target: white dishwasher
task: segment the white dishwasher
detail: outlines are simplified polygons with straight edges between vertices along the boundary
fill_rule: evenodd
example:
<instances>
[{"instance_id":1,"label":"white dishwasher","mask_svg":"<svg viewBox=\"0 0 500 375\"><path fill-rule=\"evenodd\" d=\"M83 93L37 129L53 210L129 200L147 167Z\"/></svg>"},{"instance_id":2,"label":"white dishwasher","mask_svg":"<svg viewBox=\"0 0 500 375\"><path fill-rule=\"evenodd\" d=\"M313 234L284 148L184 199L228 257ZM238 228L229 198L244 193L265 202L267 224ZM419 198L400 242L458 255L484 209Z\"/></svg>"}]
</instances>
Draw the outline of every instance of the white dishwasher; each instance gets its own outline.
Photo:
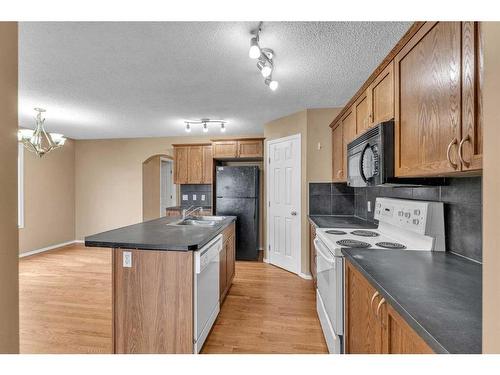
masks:
<instances>
[{"instance_id":1,"label":"white dishwasher","mask_svg":"<svg viewBox=\"0 0 500 375\"><path fill-rule=\"evenodd\" d=\"M193 331L194 353L199 353L207 337L210 330L218 315L220 309L219 298L219 255L222 248L222 234L220 234L199 250L194 252L194 294L193 298L194 302L194 327Z\"/></svg>"}]
</instances>

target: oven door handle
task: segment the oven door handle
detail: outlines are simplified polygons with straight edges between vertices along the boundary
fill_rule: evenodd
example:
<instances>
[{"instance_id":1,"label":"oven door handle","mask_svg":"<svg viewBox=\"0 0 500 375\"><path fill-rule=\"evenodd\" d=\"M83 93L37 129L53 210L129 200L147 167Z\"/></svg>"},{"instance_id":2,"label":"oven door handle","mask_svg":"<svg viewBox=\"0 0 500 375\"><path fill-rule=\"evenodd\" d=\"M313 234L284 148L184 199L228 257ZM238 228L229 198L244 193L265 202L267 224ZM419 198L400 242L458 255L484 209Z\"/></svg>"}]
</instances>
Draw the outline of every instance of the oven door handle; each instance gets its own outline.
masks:
<instances>
[{"instance_id":1,"label":"oven door handle","mask_svg":"<svg viewBox=\"0 0 500 375\"><path fill-rule=\"evenodd\" d=\"M368 142L363 149L360 155L359 164L359 172L361 177L364 182L368 184L368 181L364 173L363 168L363 163L364 155L367 149L371 147Z\"/></svg>"},{"instance_id":2,"label":"oven door handle","mask_svg":"<svg viewBox=\"0 0 500 375\"><path fill-rule=\"evenodd\" d=\"M315 238L314 241L314 243L317 253L329 263L331 264L335 264L335 259L332 257L328 255L329 251L325 249L323 244L320 239Z\"/></svg>"}]
</instances>

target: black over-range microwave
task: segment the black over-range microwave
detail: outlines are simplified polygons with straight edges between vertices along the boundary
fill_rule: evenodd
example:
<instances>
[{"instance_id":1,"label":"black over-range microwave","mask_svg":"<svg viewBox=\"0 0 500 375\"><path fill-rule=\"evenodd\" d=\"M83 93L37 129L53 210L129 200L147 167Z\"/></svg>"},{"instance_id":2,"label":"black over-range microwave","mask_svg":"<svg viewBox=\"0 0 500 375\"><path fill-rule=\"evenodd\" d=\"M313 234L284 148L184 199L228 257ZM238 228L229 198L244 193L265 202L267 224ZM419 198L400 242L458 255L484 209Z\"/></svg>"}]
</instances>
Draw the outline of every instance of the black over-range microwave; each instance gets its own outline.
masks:
<instances>
[{"instance_id":1,"label":"black over-range microwave","mask_svg":"<svg viewBox=\"0 0 500 375\"><path fill-rule=\"evenodd\" d=\"M347 149L347 185L354 187L377 186L387 184L394 180L394 121L391 120L377 125L364 133L348 144Z\"/></svg>"}]
</instances>

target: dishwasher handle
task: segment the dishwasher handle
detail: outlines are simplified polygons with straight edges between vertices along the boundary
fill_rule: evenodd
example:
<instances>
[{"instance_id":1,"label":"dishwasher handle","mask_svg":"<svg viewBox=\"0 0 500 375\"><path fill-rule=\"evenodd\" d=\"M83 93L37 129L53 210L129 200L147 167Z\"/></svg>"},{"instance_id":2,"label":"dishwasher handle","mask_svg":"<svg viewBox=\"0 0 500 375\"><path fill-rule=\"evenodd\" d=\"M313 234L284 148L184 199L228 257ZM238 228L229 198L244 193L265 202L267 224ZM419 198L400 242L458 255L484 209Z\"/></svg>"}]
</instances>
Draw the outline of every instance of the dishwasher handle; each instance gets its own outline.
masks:
<instances>
[{"instance_id":1,"label":"dishwasher handle","mask_svg":"<svg viewBox=\"0 0 500 375\"><path fill-rule=\"evenodd\" d=\"M201 249L194 252L195 259L194 262L195 273L198 274L202 272L214 258L219 256L219 254L222 249L222 235L220 234Z\"/></svg>"}]
</instances>

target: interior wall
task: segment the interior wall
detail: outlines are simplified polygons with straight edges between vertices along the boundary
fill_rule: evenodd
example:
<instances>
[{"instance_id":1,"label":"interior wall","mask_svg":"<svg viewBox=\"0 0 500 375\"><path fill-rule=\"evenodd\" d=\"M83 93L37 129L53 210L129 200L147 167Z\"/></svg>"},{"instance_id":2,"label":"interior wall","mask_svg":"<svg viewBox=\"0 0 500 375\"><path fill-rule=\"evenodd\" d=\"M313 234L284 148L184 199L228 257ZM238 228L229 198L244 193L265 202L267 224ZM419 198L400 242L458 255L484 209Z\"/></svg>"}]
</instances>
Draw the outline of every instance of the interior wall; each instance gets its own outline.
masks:
<instances>
[{"instance_id":1,"label":"interior wall","mask_svg":"<svg viewBox=\"0 0 500 375\"><path fill-rule=\"evenodd\" d=\"M19 230L19 254L75 240L75 141L68 139L63 147L45 155L41 158L26 150L24 152L24 228Z\"/></svg>"},{"instance_id":2,"label":"interior wall","mask_svg":"<svg viewBox=\"0 0 500 375\"><path fill-rule=\"evenodd\" d=\"M163 154L173 156L173 149L172 144L195 143L207 143L213 138L236 138L234 137L221 137L217 135L209 135L204 137L190 137L186 136L176 137L96 140L79 140L75 142L75 197L76 229L75 234L77 239L82 239L86 236L119 227L142 222L142 163L152 155Z\"/></svg>"},{"instance_id":3,"label":"interior wall","mask_svg":"<svg viewBox=\"0 0 500 375\"><path fill-rule=\"evenodd\" d=\"M0 162L0 259L0 353L19 353L19 322L18 271L17 184L17 156L18 100L18 28L16 22L0 22Z\"/></svg>"},{"instance_id":4,"label":"interior wall","mask_svg":"<svg viewBox=\"0 0 500 375\"><path fill-rule=\"evenodd\" d=\"M500 353L500 287L500 250L499 246L500 240L500 232L498 228L500 221L500 201L498 197L498 186L500 186L500 151L498 144L500 137L500 112L498 104L500 100L500 22L483 22L482 26L484 47L484 86L482 94L484 103L483 112L484 125L483 146L483 353Z\"/></svg>"}]
</instances>

